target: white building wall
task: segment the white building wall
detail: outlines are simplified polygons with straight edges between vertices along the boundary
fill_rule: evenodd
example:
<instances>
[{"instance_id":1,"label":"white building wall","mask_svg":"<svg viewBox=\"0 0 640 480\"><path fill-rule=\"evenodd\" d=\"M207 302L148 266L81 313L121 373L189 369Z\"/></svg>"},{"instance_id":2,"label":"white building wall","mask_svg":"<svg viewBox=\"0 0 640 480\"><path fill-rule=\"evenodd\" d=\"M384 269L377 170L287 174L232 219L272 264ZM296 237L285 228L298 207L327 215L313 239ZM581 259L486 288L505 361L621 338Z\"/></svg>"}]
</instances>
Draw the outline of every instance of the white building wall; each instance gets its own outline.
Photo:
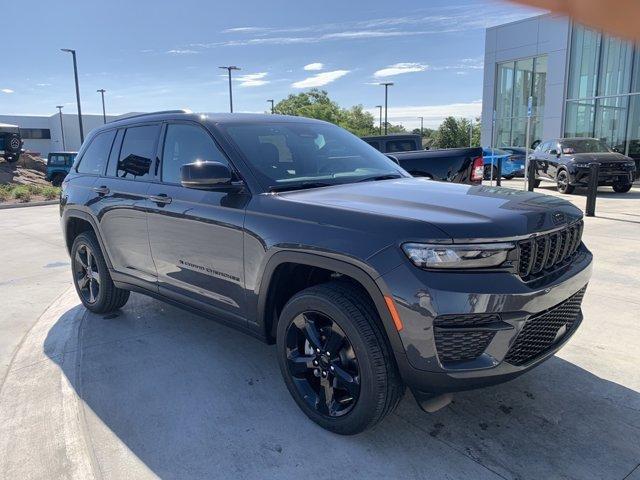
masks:
<instances>
[{"instance_id":1,"label":"white building wall","mask_svg":"<svg viewBox=\"0 0 640 480\"><path fill-rule=\"evenodd\" d=\"M566 76L571 23L568 18L552 14L547 14L486 29L481 142L483 146L490 146L492 142L492 120L495 101L495 85L498 63L546 54L548 58L548 68L546 84L544 117L543 122L543 138L550 138L562 136L562 122L565 96Z\"/></svg>"}]
</instances>

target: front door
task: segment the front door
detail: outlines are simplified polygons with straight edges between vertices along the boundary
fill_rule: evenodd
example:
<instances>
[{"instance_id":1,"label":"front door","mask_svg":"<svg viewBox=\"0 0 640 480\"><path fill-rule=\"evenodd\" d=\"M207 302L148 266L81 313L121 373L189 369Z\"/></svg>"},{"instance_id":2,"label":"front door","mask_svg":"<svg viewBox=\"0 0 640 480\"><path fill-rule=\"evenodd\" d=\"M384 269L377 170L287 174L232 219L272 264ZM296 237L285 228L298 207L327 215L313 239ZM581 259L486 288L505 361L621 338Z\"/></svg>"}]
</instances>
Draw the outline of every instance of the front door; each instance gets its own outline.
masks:
<instances>
[{"instance_id":1,"label":"front door","mask_svg":"<svg viewBox=\"0 0 640 480\"><path fill-rule=\"evenodd\" d=\"M197 308L211 310L239 322L245 322L244 295L243 239L245 207L249 197L246 193L185 188L180 185L180 166L197 161L214 161L230 164L208 131L196 123L168 123L165 131L160 172L160 183L153 183L148 193L151 206L148 214L149 236L153 258L157 268L160 294L191 304Z\"/></svg>"}]
</instances>

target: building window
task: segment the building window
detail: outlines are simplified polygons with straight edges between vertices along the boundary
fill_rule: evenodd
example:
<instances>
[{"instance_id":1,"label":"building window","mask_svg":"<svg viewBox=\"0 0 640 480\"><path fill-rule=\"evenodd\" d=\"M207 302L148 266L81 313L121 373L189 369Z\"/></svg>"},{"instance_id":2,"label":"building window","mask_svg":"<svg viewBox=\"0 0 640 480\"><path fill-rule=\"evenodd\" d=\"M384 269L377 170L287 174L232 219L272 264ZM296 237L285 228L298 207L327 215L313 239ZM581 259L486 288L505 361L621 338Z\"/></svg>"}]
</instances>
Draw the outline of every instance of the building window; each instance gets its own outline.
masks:
<instances>
[{"instance_id":1,"label":"building window","mask_svg":"<svg viewBox=\"0 0 640 480\"><path fill-rule=\"evenodd\" d=\"M568 97L565 110L565 136L597 137L622 152L640 160L640 119L640 48L630 43L575 24L572 33L569 67L569 76Z\"/></svg>"},{"instance_id":2,"label":"building window","mask_svg":"<svg viewBox=\"0 0 640 480\"><path fill-rule=\"evenodd\" d=\"M498 64L495 111L494 145L498 147L517 146L525 146L526 138L528 99L533 96L532 115L530 126L530 144L540 139L542 131L542 122L544 111L547 68L547 56L539 56Z\"/></svg>"},{"instance_id":3,"label":"building window","mask_svg":"<svg viewBox=\"0 0 640 480\"><path fill-rule=\"evenodd\" d=\"M20 128L20 134L23 139L51 139L50 129L28 128Z\"/></svg>"}]
</instances>

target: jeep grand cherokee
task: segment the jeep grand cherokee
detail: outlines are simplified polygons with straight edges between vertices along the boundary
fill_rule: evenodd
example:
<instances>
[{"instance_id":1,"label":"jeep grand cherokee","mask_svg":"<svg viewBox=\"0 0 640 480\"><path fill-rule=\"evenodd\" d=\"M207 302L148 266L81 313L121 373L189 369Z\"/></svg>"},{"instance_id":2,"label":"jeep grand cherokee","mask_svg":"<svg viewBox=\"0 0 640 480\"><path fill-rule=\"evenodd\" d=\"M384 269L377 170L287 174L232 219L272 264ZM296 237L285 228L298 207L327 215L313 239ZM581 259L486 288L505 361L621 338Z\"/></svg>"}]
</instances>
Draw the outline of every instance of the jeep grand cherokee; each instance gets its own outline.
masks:
<instances>
[{"instance_id":1,"label":"jeep grand cherokee","mask_svg":"<svg viewBox=\"0 0 640 480\"><path fill-rule=\"evenodd\" d=\"M277 115L200 114L172 111L126 118L95 129L84 144L63 184L60 213L78 295L88 310L102 314L124 306L131 291L144 293L216 319L276 346L280 367L287 388L305 415L325 428L341 434L354 434L373 426L396 407L407 385L425 411L444 406L451 392L504 382L549 359L570 337L582 321L581 302L591 271L592 255L581 241L583 227L581 210L560 199L530 192L446 183L414 178L378 151L339 127L321 121Z\"/></svg>"}]
</instances>

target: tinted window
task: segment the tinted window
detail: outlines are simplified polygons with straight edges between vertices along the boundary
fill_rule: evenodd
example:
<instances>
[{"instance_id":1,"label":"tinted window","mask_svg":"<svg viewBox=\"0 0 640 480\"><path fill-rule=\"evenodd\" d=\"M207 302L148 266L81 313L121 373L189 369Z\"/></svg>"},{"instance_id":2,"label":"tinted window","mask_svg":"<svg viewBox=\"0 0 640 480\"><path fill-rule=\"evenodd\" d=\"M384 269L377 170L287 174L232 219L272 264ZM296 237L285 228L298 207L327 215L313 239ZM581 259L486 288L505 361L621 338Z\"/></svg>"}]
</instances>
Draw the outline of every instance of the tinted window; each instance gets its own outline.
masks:
<instances>
[{"instance_id":1,"label":"tinted window","mask_svg":"<svg viewBox=\"0 0 640 480\"><path fill-rule=\"evenodd\" d=\"M562 150L564 154L585 153L607 153L611 151L603 141L594 139L582 139L578 140L566 140L562 142Z\"/></svg>"},{"instance_id":2,"label":"tinted window","mask_svg":"<svg viewBox=\"0 0 640 480\"><path fill-rule=\"evenodd\" d=\"M408 151L414 151L416 148L415 142L411 140L393 140L391 141L387 141L387 151L388 153Z\"/></svg>"},{"instance_id":3,"label":"tinted window","mask_svg":"<svg viewBox=\"0 0 640 480\"><path fill-rule=\"evenodd\" d=\"M354 182L368 177L388 174L405 175L404 171L384 155L343 129L333 125L321 123L281 122L275 121L271 123L221 125L244 155L253 171L257 174L265 186L269 188L313 183L332 184Z\"/></svg>"},{"instance_id":4,"label":"tinted window","mask_svg":"<svg viewBox=\"0 0 640 480\"><path fill-rule=\"evenodd\" d=\"M65 157L61 155L50 155L48 163L48 165L53 166L61 166L65 165Z\"/></svg>"},{"instance_id":5,"label":"tinted window","mask_svg":"<svg viewBox=\"0 0 640 480\"><path fill-rule=\"evenodd\" d=\"M85 151L82 157L79 165L77 171L81 173L102 174L104 173L105 168L113 141L115 135L115 131L107 131L99 134L95 136Z\"/></svg>"},{"instance_id":6,"label":"tinted window","mask_svg":"<svg viewBox=\"0 0 640 480\"><path fill-rule=\"evenodd\" d=\"M201 161L216 161L224 164L228 164L226 159L209 134L202 128L194 125L178 124L168 125L164 145L162 163L162 181L169 183L180 183L180 169L182 165L200 160Z\"/></svg>"},{"instance_id":7,"label":"tinted window","mask_svg":"<svg viewBox=\"0 0 640 480\"><path fill-rule=\"evenodd\" d=\"M373 147L377 150L380 150L380 143L377 141L366 141L369 145Z\"/></svg>"},{"instance_id":8,"label":"tinted window","mask_svg":"<svg viewBox=\"0 0 640 480\"><path fill-rule=\"evenodd\" d=\"M126 130L121 149L117 169L117 177L128 178L139 180L145 180L149 178L154 154L160 127L159 125L148 125L150 126L131 127Z\"/></svg>"}]
</instances>

